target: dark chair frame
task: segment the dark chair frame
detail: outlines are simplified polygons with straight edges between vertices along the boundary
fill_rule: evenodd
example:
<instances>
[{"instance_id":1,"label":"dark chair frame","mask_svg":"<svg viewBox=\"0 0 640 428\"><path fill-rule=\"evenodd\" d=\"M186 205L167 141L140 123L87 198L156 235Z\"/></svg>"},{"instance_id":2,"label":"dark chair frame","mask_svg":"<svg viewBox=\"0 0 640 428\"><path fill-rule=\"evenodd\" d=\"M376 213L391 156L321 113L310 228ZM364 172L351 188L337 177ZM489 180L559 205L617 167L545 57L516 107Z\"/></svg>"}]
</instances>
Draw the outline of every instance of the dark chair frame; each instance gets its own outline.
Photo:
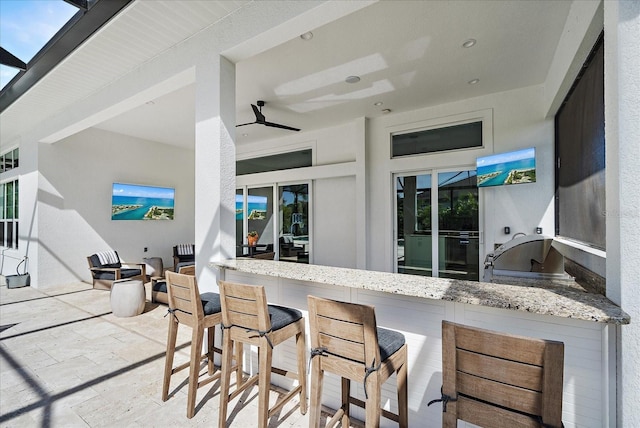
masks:
<instances>
[{"instance_id":1,"label":"dark chair frame","mask_svg":"<svg viewBox=\"0 0 640 428\"><path fill-rule=\"evenodd\" d=\"M121 261L121 260L116 250L115 252L119 261L116 266L112 265L95 265L92 259L96 254L95 253L87 257L89 267L92 277L93 289L110 290L114 281L125 279L135 280L138 279L145 283L146 283L146 263L129 263ZM132 275L126 275L126 269L135 269L140 271L140 274ZM107 278L101 278L105 273L113 275L113 279ZM123 275L123 270L125 270L125 275ZM130 266L137 266L134 268Z\"/></svg>"},{"instance_id":2,"label":"dark chair frame","mask_svg":"<svg viewBox=\"0 0 640 428\"><path fill-rule=\"evenodd\" d=\"M191 244L192 248L192 254L188 255L182 255L178 254L178 245L173 247L173 272L179 272L180 264L188 263L195 264L195 244Z\"/></svg>"}]
</instances>

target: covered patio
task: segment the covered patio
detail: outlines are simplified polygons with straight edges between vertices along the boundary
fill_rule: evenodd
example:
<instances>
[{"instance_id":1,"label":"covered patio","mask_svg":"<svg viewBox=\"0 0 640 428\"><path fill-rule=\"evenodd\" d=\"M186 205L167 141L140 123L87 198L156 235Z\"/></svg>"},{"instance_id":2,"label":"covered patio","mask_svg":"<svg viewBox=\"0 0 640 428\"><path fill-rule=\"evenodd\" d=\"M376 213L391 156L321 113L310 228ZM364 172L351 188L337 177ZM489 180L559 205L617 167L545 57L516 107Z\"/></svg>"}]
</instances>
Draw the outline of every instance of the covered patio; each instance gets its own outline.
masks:
<instances>
[{"instance_id":1,"label":"covered patio","mask_svg":"<svg viewBox=\"0 0 640 428\"><path fill-rule=\"evenodd\" d=\"M174 244L194 243L197 280L204 292L218 291L219 265L233 258L250 230L260 231L261 244L274 246L276 261L286 254L277 237L304 223L290 256L303 267L324 266L398 275L411 254L430 255L429 263L414 263L415 271L431 272L434 283L442 272L463 275L467 266L481 267L484 257L519 235L546 235L564 240L565 257L596 280L599 292L634 319L629 326L589 324L587 338L579 328L566 334L573 357L568 374L584 382L566 393L583 411L566 405L565 426L640 426L638 366L634 356L640 342L638 276L640 215L638 126L637 37L640 7L633 1L508 2L274 1L120 1L129 5L15 102L1 106L0 161L7 165L0 176L0 186L5 188L1 275L13 275L23 259L31 276L31 288L12 290L0 286L0 426L158 426L214 423L218 416L218 382L199 391L195 419L185 419L186 383L175 379L168 402L160 401L167 321L166 307L147 304L142 316L115 318L106 292L90 289L86 255L115 249L129 262L159 256L168 266ZM580 73L598 40L602 40L602 129L599 150L604 193L579 192L580 199L592 204L602 232L599 246L565 232L576 216L555 206L561 162L556 152L556 116ZM412 295L397 299L354 291L350 285L338 289L343 300L376 297L376 305L394 307L386 313L416 325L412 344L415 389L409 404L415 426L433 426L443 412L425 404L440 391L440 321L450 319L476 325L488 318L492 326L545 336L559 333L538 314L498 317L495 310L468 311L467 303ZM471 224L449 240L474 251L454 252L450 266L439 266L440 241L425 239L425 230L438 237L440 198L450 175L475 174L479 158L535 147L536 182L477 190ZM117 182L176 189L175 220L159 222L113 221L108 214ZM480 123L477 146L393 156L392 138L446 128ZM240 162L308 152L307 166L240 174ZM228 415L233 426L254 426L256 388L241 397L250 407ZM289 214L278 201L295 185L307 189L307 205ZM423 189L433 193L418 216L418 204L398 202L400 180L416 198ZM251 105L263 102L268 120L297 127L295 131L252 123ZM289 277L296 293L269 295L295 299L281 303L303 308L308 283ZM273 425L306 426L308 422L296 408L284 408ZM405 315L412 304L431 322L431 330ZM249 218L250 197L264 198L260 216ZM246 283L271 279L262 272L239 272ZM190 336L181 336L178 346L185 359ZM402 211L431 221L412 228L414 221ZM276 291L288 291L291 284L274 280ZM407 36L385 48L394 35ZM246 207L238 216L238 196ZM585 375L597 378L585 388ZM419 356L431 355L429 366ZM533 299L542 307L548 299ZM591 234L591 222L582 231Z\"/></svg>"},{"instance_id":2,"label":"covered patio","mask_svg":"<svg viewBox=\"0 0 640 428\"><path fill-rule=\"evenodd\" d=\"M167 329L167 306L151 303L147 284L147 303L143 314L129 318L116 318L111 312L108 292L93 289L87 283L72 283L55 289L39 290L29 287L14 289L0 287L0 417L0 426L25 427L87 427L122 426L133 427L194 426L215 426L218 418L219 396L219 381L198 390L195 416L191 420L185 417L187 394L187 372L182 372L173 376L168 402L161 401L162 379ZM228 417L233 426L250 426L255 424L258 388L253 387L231 402ZM307 415L301 416L296 400L292 401L270 420L270 426L289 427L308 426ZM189 329L180 329L177 345L176 361L187 361L191 337ZM278 389L272 389L271 401L278 399Z\"/></svg>"}]
</instances>

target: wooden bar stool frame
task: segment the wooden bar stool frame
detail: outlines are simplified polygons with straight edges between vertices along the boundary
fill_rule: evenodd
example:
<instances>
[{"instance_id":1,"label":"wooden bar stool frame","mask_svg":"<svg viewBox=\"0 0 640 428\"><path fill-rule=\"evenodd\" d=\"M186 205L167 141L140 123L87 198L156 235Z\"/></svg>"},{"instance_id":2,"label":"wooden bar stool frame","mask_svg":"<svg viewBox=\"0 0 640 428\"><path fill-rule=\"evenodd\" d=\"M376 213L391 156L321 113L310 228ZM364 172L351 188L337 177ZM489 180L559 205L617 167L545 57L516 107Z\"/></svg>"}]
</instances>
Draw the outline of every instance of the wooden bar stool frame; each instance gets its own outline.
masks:
<instances>
[{"instance_id":1,"label":"wooden bar stool frame","mask_svg":"<svg viewBox=\"0 0 640 428\"><path fill-rule=\"evenodd\" d=\"M307 412L305 321L303 317L277 330L272 329L264 287L219 281L222 310L223 333L222 360L221 401L219 411L219 427L226 426L228 402L257 382L259 386L258 411L258 427L266 428L270 417L292 398L299 394L300 398L300 410L303 415ZM231 350L234 343L236 347L242 349L243 343L258 347L259 372L245 380L241 377L237 377L235 390L230 395L229 391L231 370ZM297 374L272 366L273 347L295 336L297 352ZM269 394L272 372L299 381L297 385L269 409Z\"/></svg>"},{"instance_id":2,"label":"wooden bar stool frame","mask_svg":"<svg viewBox=\"0 0 640 428\"><path fill-rule=\"evenodd\" d=\"M162 394L162 401L167 401L168 397L171 376L176 373L188 367L189 373L187 404L187 418L192 418L195 413L195 404L197 389L221 377L221 370L216 371L214 363L214 352L221 353L221 349L214 347L215 331L215 326L222 322L221 312L205 315L195 275L195 265L190 267L181 269L181 273L166 271L169 313L169 322ZM190 361L179 366L173 367L178 328L180 324L186 325L192 328L192 336L190 354ZM207 359L208 371L208 376L200 381L200 365L203 359ZM202 347L205 328L207 332L207 351L202 354ZM241 372L240 355L236 354L236 364L233 368Z\"/></svg>"},{"instance_id":3,"label":"wooden bar stool frame","mask_svg":"<svg viewBox=\"0 0 640 428\"><path fill-rule=\"evenodd\" d=\"M381 362L374 306L329 300L313 296L308 296L309 319L312 348L311 364L312 362L309 428L320 428L323 375L325 371L341 376L342 406L328 423L326 427L334 427L340 420L343 427L350 427L350 403L364 408L366 416L365 424L366 428L379 426L381 415L396 422L403 428L408 427L407 347L404 343L397 351ZM398 414L380 408L382 384L394 373L396 373L398 402ZM365 384L366 401L358 400L350 394L350 380ZM379 368L371 372L371 367L379 364Z\"/></svg>"},{"instance_id":4,"label":"wooden bar stool frame","mask_svg":"<svg viewBox=\"0 0 640 428\"><path fill-rule=\"evenodd\" d=\"M442 321L443 385L442 396L443 406L443 427L450 428L456 427L458 419L486 427L504 428L523 427L561 427L564 353L564 346L562 342L506 334Z\"/></svg>"}]
</instances>

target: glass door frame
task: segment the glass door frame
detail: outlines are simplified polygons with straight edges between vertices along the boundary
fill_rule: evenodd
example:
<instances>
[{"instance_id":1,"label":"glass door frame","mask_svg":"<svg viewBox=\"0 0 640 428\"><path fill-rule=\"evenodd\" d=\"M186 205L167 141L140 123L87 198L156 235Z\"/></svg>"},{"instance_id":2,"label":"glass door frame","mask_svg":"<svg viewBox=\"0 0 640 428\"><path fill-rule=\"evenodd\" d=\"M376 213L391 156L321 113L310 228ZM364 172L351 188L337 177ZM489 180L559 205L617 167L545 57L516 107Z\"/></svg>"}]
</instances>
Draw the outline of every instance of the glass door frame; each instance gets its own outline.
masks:
<instances>
[{"instance_id":1,"label":"glass door frame","mask_svg":"<svg viewBox=\"0 0 640 428\"><path fill-rule=\"evenodd\" d=\"M242 245L248 245L248 240L247 235L249 231L248 202L249 191L252 189L266 188L271 187L272 189L271 195L273 202L271 207L276 207L277 195L277 183L264 183L266 184L261 184L242 186L236 187L236 196L241 192L243 201L242 206L243 213L242 220ZM276 216L272 223L273 225L272 236L277 236L278 224L277 226L278 220ZM276 208L272 208L272 216L277 214ZM277 257L277 252L275 242L272 244Z\"/></svg>"},{"instance_id":2,"label":"glass door frame","mask_svg":"<svg viewBox=\"0 0 640 428\"><path fill-rule=\"evenodd\" d=\"M393 272L398 272L398 220L397 216L398 210L397 190L396 188L398 178L402 177L424 175L431 175L431 226L432 242L432 272L431 277L439 277L439 261L440 257L439 250L439 223L438 219L439 211L438 207L439 203L439 191L438 178L440 173L476 170L476 165L470 166L463 166L402 171L392 173L392 207L393 224L391 241L393 249ZM483 201L482 192L478 191L478 204L479 246L478 262L480 267L482 267L484 258L483 251L484 235L483 230ZM479 278L482 279L482 272L479 272Z\"/></svg>"},{"instance_id":3,"label":"glass door frame","mask_svg":"<svg viewBox=\"0 0 640 428\"><path fill-rule=\"evenodd\" d=\"M248 228L248 207L247 205L249 189L272 187L273 208L272 215L274 219L273 224L273 232L274 240L273 247L276 254L274 259L279 260L280 254L278 242L274 242L279 238L280 225L279 206L279 190L280 186L304 184L308 185L308 237L309 259L309 264L313 264L313 223L313 180L298 180L294 181L286 181L256 184L241 186L236 187L236 195L242 190L243 200L243 220L242 224L243 230L242 234L244 245L248 244L247 238Z\"/></svg>"},{"instance_id":4,"label":"glass door frame","mask_svg":"<svg viewBox=\"0 0 640 428\"><path fill-rule=\"evenodd\" d=\"M307 185L307 238L308 240L306 246L307 250L308 264L313 264L313 229L314 231L313 222L313 180L295 180L297 181L277 182L275 185L276 204L279 206L275 207L277 216L276 223L277 230L276 237L280 238L279 234L281 229L279 208L280 201L279 199L280 187L284 186ZM277 251L278 261L280 258L280 245L277 245Z\"/></svg>"}]
</instances>

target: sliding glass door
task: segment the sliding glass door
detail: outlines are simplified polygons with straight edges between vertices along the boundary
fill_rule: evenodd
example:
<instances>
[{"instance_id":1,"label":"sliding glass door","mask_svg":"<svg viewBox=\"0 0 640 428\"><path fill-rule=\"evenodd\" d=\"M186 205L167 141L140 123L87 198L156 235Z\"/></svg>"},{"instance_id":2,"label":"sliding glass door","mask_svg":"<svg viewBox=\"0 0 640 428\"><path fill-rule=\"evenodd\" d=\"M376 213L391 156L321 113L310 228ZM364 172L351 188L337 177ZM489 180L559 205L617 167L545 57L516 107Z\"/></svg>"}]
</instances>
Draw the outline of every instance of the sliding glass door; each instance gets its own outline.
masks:
<instances>
[{"instance_id":1,"label":"sliding glass door","mask_svg":"<svg viewBox=\"0 0 640 428\"><path fill-rule=\"evenodd\" d=\"M269 252L274 251L274 202L273 187L269 187L248 188L246 192L246 204L244 198L244 193L243 189L237 189L236 194L236 256L242 256L249 255L250 253L246 239L248 233L255 232L259 235L256 247L250 249L253 251Z\"/></svg>"},{"instance_id":2,"label":"sliding glass door","mask_svg":"<svg viewBox=\"0 0 640 428\"><path fill-rule=\"evenodd\" d=\"M452 172L438 171L415 175L399 175L395 177L396 194L395 209L396 213L395 248L397 272L410 274L472 280L479 280L479 241L478 196L475 170L461 170Z\"/></svg>"},{"instance_id":3,"label":"sliding glass door","mask_svg":"<svg viewBox=\"0 0 640 428\"><path fill-rule=\"evenodd\" d=\"M276 252L278 260L302 263L309 263L310 248L310 184L306 183L281 185L275 184L270 186L241 188L236 190L236 257L249 256L263 252ZM246 235L251 232L256 232L259 237L256 246L249 248ZM273 202L277 199L277 204Z\"/></svg>"},{"instance_id":4,"label":"sliding glass door","mask_svg":"<svg viewBox=\"0 0 640 428\"><path fill-rule=\"evenodd\" d=\"M431 173L422 175L400 176L396 178L396 238L397 272L420 275L432 276L432 229L431 208L432 210Z\"/></svg>"},{"instance_id":5,"label":"sliding glass door","mask_svg":"<svg viewBox=\"0 0 640 428\"><path fill-rule=\"evenodd\" d=\"M301 263L309 263L309 188L308 184L289 185L279 186L278 190L279 198L279 260Z\"/></svg>"},{"instance_id":6,"label":"sliding glass door","mask_svg":"<svg viewBox=\"0 0 640 428\"><path fill-rule=\"evenodd\" d=\"M458 171L438 173L438 239L439 243L438 266L438 277L471 280L479 280L479 231L478 208L478 192L475 170Z\"/></svg>"}]
</instances>

